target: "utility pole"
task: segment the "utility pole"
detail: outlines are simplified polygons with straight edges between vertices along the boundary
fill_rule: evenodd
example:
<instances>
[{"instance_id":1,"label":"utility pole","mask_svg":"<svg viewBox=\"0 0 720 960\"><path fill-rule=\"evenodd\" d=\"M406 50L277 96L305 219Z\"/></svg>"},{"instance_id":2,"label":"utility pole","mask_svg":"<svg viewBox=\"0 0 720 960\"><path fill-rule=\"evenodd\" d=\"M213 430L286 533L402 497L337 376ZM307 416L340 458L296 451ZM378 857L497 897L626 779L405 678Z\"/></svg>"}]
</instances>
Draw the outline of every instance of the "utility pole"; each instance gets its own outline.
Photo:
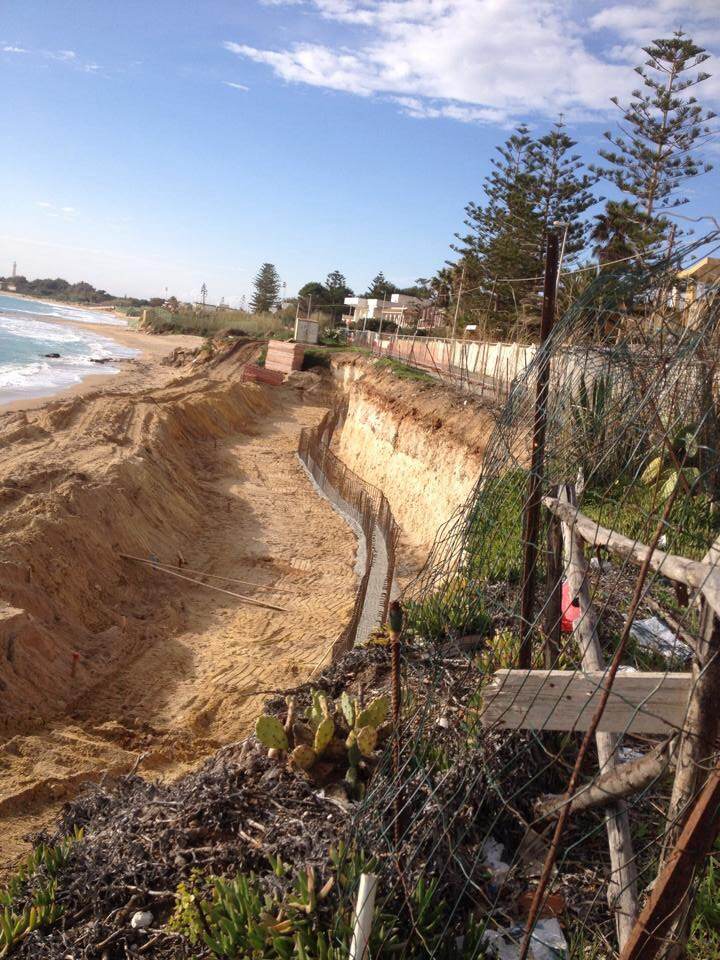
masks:
<instances>
[{"instance_id":1,"label":"utility pole","mask_svg":"<svg viewBox=\"0 0 720 960\"><path fill-rule=\"evenodd\" d=\"M562 243L559 256L557 276L557 283L559 284L560 277L566 246L567 239L570 223L561 221L553 221L553 227L558 228L564 228Z\"/></svg>"},{"instance_id":2,"label":"utility pole","mask_svg":"<svg viewBox=\"0 0 720 960\"><path fill-rule=\"evenodd\" d=\"M521 599L519 669L531 669L532 659L532 638L531 634L535 591L541 502L544 465L545 440L550 372L550 358L544 348L553 327L559 262L559 243L557 233L549 232L547 239L540 345L537 355L539 359L537 374L534 425L532 443L531 464L523 522L523 566Z\"/></svg>"},{"instance_id":3,"label":"utility pole","mask_svg":"<svg viewBox=\"0 0 720 960\"><path fill-rule=\"evenodd\" d=\"M451 337L451 340L454 340L456 335L456 330L463 287L465 274L466 264L463 262L460 284L456 304Z\"/></svg>"},{"instance_id":4,"label":"utility pole","mask_svg":"<svg viewBox=\"0 0 720 960\"><path fill-rule=\"evenodd\" d=\"M383 315L385 303L386 303L387 290L386 288L383 292L382 305L380 313L380 318L379 325L378 336L379 338L382 332Z\"/></svg>"}]
</instances>

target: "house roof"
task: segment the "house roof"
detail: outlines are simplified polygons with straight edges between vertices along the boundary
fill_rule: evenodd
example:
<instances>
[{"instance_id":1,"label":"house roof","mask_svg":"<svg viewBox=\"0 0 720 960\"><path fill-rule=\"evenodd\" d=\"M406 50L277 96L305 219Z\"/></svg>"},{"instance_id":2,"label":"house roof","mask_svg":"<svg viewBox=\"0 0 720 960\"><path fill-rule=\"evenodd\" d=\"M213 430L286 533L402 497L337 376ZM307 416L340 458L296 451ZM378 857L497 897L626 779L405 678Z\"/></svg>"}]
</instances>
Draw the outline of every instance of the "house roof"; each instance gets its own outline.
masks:
<instances>
[{"instance_id":1,"label":"house roof","mask_svg":"<svg viewBox=\"0 0 720 960\"><path fill-rule=\"evenodd\" d=\"M711 283L720 280L720 258L707 256L698 261L690 266L679 272L678 277L682 279L690 279L701 282Z\"/></svg>"}]
</instances>

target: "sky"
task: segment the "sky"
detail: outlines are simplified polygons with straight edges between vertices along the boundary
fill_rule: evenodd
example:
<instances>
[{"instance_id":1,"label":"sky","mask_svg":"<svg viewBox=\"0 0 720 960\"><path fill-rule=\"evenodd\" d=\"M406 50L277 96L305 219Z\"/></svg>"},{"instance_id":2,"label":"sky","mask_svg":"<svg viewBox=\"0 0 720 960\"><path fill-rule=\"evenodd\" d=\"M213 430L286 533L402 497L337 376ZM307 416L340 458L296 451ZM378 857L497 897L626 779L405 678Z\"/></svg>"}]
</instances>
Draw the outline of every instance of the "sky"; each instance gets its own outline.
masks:
<instances>
[{"instance_id":1,"label":"sky","mask_svg":"<svg viewBox=\"0 0 720 960\"><path fill-rule=\"evenodd\" d=\"M400 287L432 274L450 255L449 244L462 223L465 203L479 199L495 148L521 120L540 134L563 112L580 153L590 161L619 116L609 97L626 98L638 80L633 70L647 41L682 27L711 52L720 53L719 0L662 0L600 3L593 0L200 0L0 0L0 69L4 108L0 162L0 275L9 273L15 260L20 274L85 280L119 295L172 295L195 300L204 281L211 301L240 302L262 261L274 262L290 296L303 284L339 268L359 293L379 270ZM718 168L689 184L685 216L720 216L720 150L715 142L706 149ZM697 89L703 104L720 112L720 61L705 65L713 76Z\"/></svg>"}]
</instances>

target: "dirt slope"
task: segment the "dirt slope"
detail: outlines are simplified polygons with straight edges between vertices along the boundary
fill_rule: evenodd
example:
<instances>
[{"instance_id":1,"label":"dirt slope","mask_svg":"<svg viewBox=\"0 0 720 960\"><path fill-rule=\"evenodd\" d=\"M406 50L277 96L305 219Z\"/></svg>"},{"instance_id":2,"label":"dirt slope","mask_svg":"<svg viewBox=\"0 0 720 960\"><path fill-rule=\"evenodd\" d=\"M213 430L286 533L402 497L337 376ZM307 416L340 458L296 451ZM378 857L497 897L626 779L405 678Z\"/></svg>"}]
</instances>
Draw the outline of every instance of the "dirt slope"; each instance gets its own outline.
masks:
<instances>
[{"instance_id":1,"label":"dirt slope","mask_svg":"<svg viewBox=\"0 0 720 960\"><path fill-rule=\"evenodd\" d=\"M142 770L174 774L246 731L261 699L253 691L273 689L312 671L349 617L354 594L354 538L345 524L312 489L295 456L299 429L321 418L326 404L313 393L241 384L238 373L255 348L249 345L191 375L164 370L155 389L102 390L29 413L0 416L0 441L5 449L0 471L0 767L0 862L14 856L22 847L21 839L85 780L130 768L142 753ZM270 611L120 558L119 553L147 556L245 582L207 581L286 609Z\"/></svg>"}]
</instances>

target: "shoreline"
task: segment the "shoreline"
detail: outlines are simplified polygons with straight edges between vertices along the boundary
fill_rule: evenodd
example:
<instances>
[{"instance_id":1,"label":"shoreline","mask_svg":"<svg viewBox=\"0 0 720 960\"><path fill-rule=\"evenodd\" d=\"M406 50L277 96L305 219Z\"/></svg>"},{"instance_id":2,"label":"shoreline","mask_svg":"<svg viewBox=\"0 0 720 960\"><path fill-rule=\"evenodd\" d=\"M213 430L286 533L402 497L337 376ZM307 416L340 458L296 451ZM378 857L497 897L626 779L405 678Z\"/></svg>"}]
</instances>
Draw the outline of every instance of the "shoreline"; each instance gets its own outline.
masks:
<instances>
[{"instance_id":1,"label":"shoreline","mask_svg":"<svg viewBox=\"0 0 720 960\"><path fill-rule=\"evenodd\" d=\"M28 396L0 403L0 415L35 410L55 401L69 399L84 394L104 385L125 385L139 369L146 370L156 365L176 348L194 349L204 341L202 337L186 334L175 334L159 335L146 333L129 327L126 318L114 314L125 321L125 326L100 322L94 323L55 317L37 317L43 322L94 333L118 344L139 351L137 356L111 359L109 364L120 369L116 373L108 372L88 373L77 383L65 388L37 396Z\"/></svg>"}]
</instances>

